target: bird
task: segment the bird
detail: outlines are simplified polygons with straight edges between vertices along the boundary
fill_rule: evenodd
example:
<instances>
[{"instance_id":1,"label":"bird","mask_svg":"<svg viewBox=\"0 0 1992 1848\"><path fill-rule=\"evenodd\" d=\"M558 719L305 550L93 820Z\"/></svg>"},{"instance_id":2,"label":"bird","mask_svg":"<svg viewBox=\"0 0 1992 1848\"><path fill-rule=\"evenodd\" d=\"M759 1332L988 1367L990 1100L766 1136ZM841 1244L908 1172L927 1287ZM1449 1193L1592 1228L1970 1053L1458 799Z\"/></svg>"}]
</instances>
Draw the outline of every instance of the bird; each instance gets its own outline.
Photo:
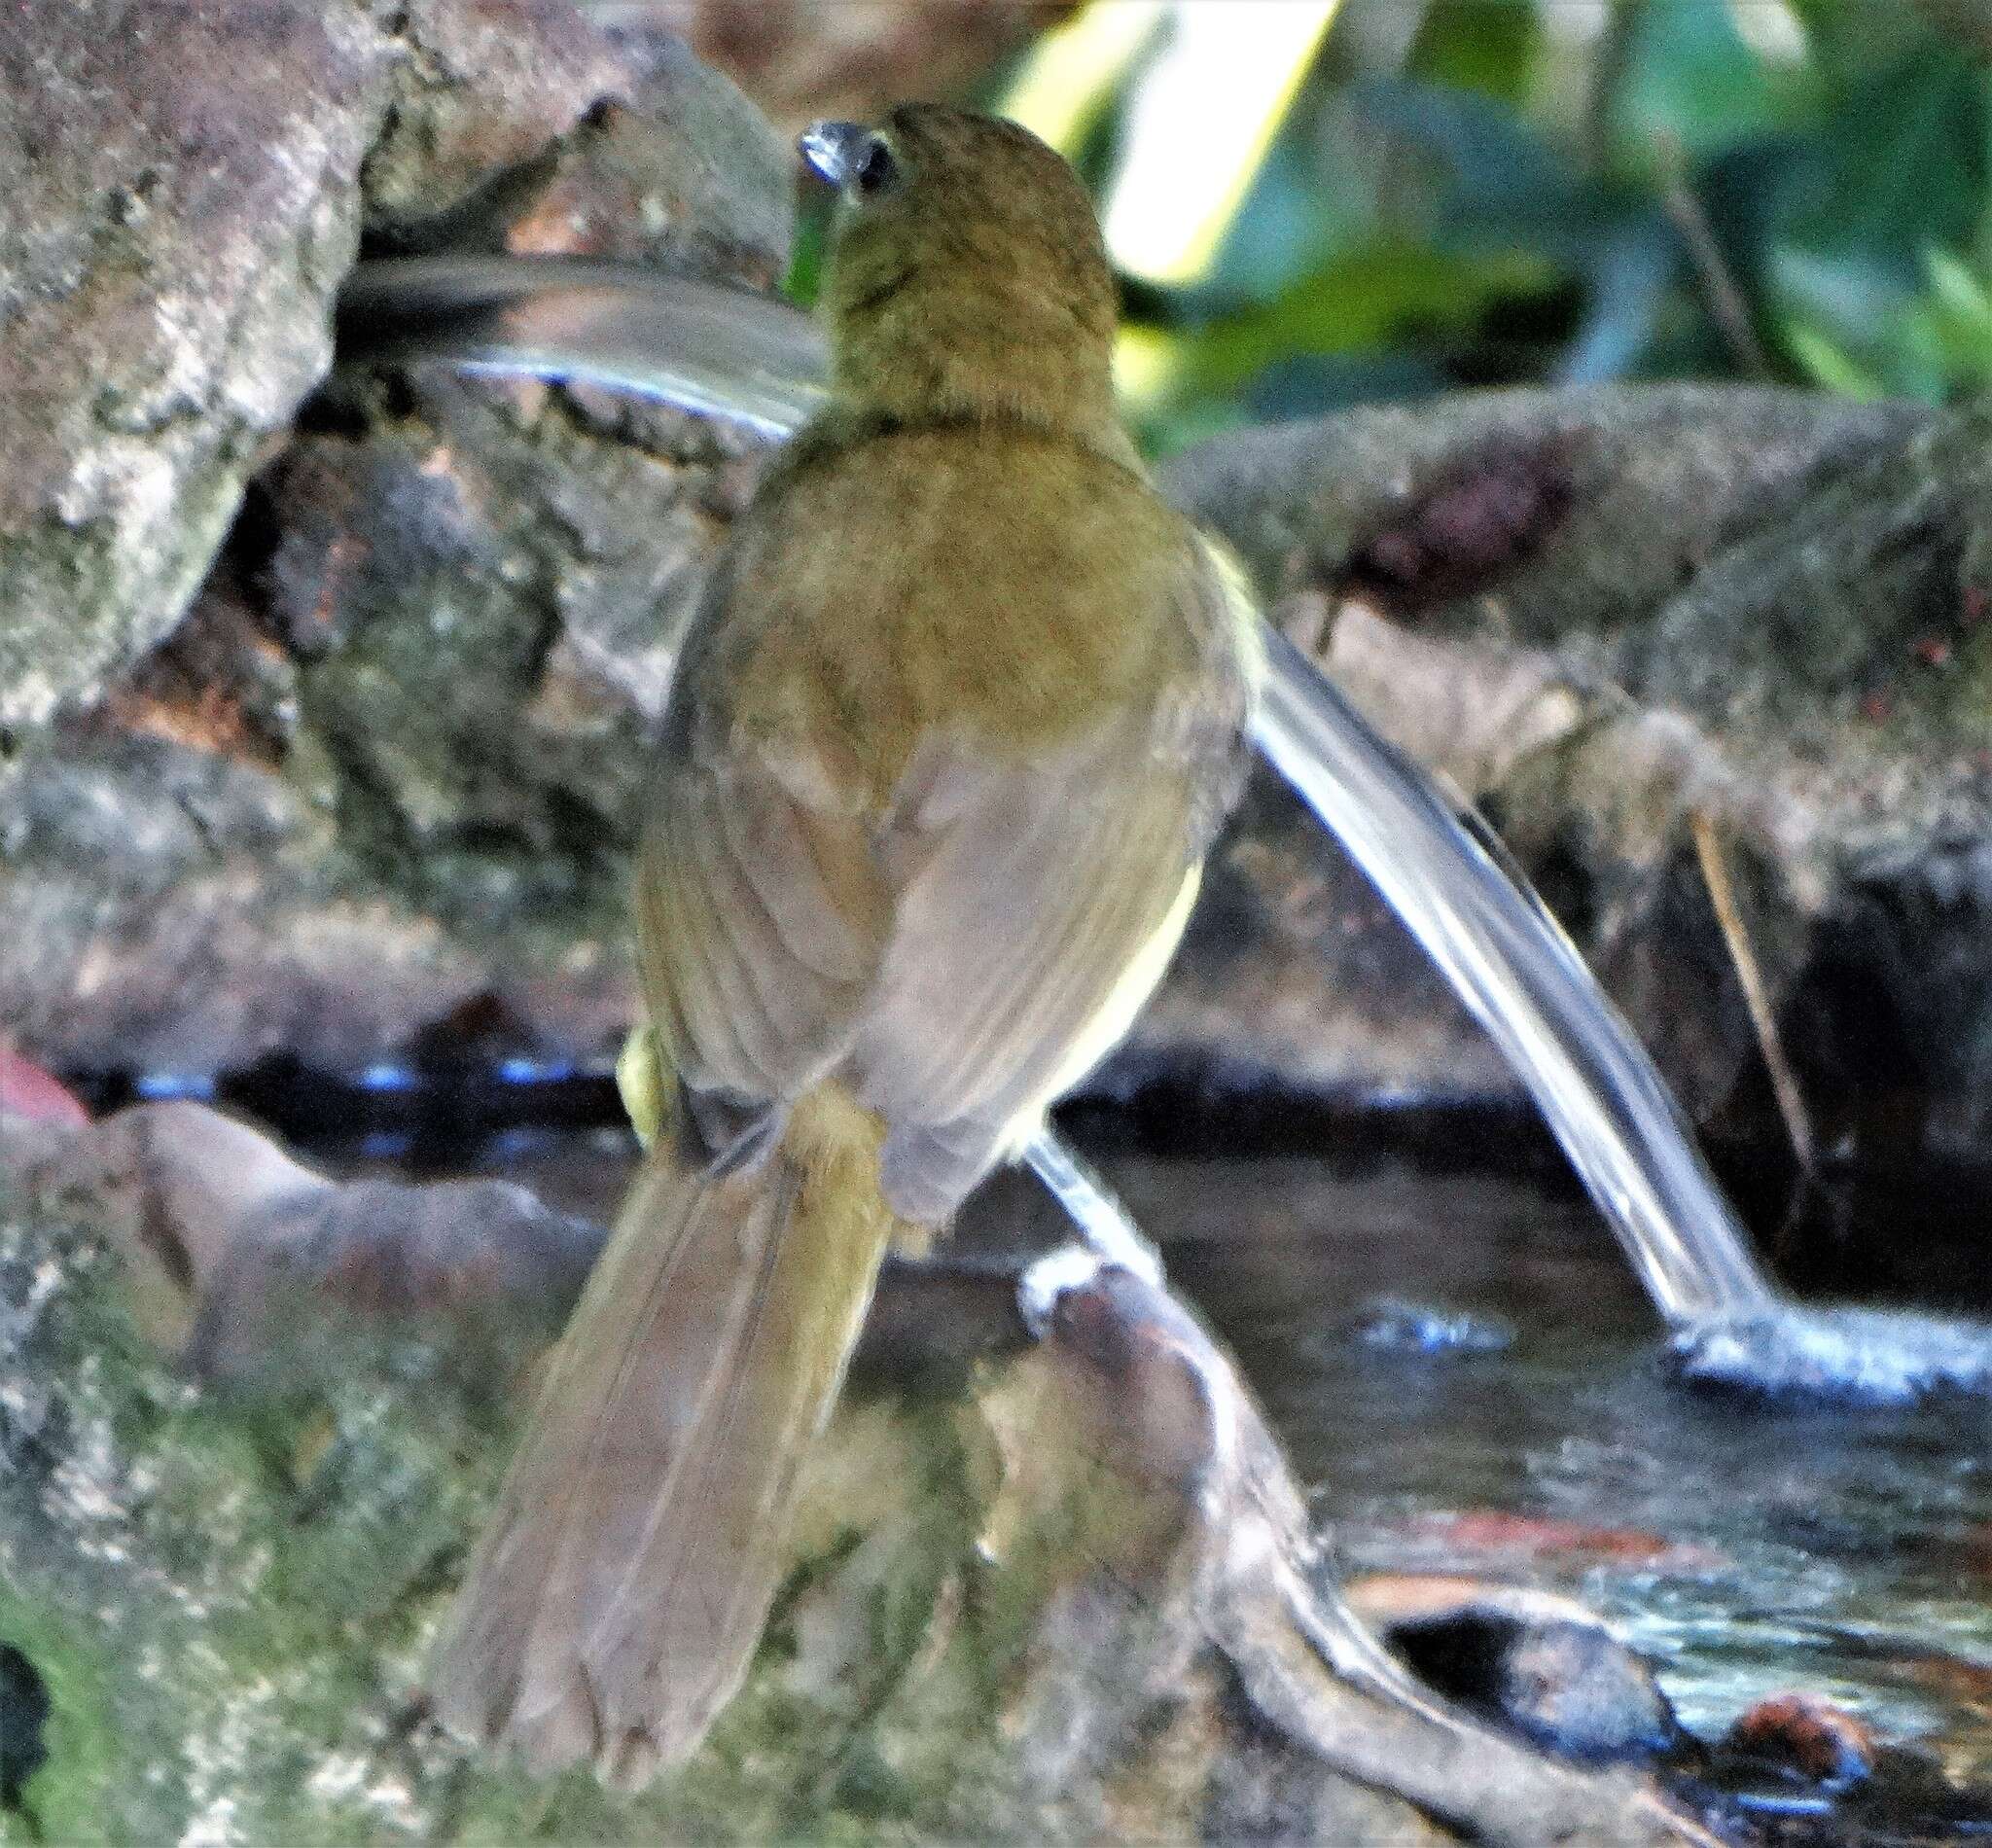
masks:
<instances>
[{"instance_id":1,"label":"bird","mask_svg":"<svg viewBox=\"0 0 1992 1848\"><path fill-rule=\"evenodd\" d=\"M606 1247L551 1359L490 1522L476 1548L430 1671L435 1713L450 1727L547 1770L588 1759L607 1782L631 1788L690 1757L744 1679L780 1581L799 1467L829 1417L886 1252L924 1250L986 1172L1020 1154L1053 1102L1124 1037L1181 939L1212 839L1238 792L1263 656L1244 576L1219 546L1159 497L1117 413L1111 372L1118 291L1090 199L1066 160L1017 124L924 102L901 107L876 125L822 122L800 139L802 160L835 192L820 302L833 360L829 400L771 464L718 556L676 660L641 817L634 884L637 965L660 1119Z\"/></svg>"}]
</instances>

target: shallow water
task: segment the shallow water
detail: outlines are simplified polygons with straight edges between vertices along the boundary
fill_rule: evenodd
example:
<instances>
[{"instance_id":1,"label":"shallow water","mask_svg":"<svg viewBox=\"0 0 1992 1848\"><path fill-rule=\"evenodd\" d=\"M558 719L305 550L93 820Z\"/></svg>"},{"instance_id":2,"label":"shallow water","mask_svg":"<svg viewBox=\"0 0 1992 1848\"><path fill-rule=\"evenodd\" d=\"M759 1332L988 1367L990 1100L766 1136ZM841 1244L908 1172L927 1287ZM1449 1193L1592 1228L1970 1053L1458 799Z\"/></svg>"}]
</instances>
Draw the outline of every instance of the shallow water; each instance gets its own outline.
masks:
<instances>
[{"instance_id":1,"label":"shallow water","mask_svg":"<svg viewBox=\"0 0 1992 1848\"><path fill-rule=\"evenodd\" d=\"M1352 1569L1472 1571L1567 1589L1615 1620L1652 1660L1690 1728L1711 1736L1761 1694L1801 1688L1843 1700L1893 1741L1922 1740L1957 1774L1992 1774L1992 1467L1985 1404L1965 1398L1902 1409L1775 1405L1685 1388L1661 1366L1654 1316L1589 1210L1508 1182L1391 1174L1352 1183L1297 1160L1205 1166L1191 1189L1164 1171L1120 1170L1129 1203L1166 1240L1173 1276L1232 1341ZM1391 1295L1467 1317L1471 1332L1510 1334L1506 1347L1420 1349L1397 1338L1405 1319L1365 1312Z\"/></svg>"},{"instance_id":2,"label":"shallow water","mask_svg":"<svg viewBox=\"0 0 1992 1848\"><path fill-rule=\"evenodd\" d=\"M1164 1254L1173 1278L1235 1350L1338 1542L1347 1570L1461 1571L1570 1591L1614 1620L1656 1667L1685 1723L1708 1738L1762 1694L1798 1688L1826 1694L1868 1718L1888 1742L1919 1742L1957 1776L1992 1779L1992 1408L1965 1397L1898 1409L1771 1405L1682 1386L1661 1365L1659 1324L1604 1226L1582 1200L1518 1180L1372 1164L1360 1175L1303 1157L1184 1161L1120 1155L1099 1163ZM532 1184L555 1203L607 1218L627 1173L626 1143L599 1133L501 1139L475 1166ZM950 1249L971 1269L1060 1237L1060 1221L1033 1183L1013 1176L978 1196Z\"/></svg>"}]
</instances>

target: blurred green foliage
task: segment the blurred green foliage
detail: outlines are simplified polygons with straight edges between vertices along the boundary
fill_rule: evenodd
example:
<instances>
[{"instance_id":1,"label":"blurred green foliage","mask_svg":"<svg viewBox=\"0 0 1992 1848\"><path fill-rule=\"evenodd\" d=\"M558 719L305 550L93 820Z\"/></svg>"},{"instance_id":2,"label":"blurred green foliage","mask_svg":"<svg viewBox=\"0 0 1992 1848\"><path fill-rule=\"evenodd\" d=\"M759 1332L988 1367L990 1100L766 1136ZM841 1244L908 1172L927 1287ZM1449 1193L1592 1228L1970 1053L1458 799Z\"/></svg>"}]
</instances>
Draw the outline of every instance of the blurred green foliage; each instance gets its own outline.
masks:
<instances>
[{"instance_id":1,"label":"blurred green foliage","mask_svg":"<svg viewBox=\"0 0 1992 1848\"><path fill-rule=\"evenodd\" d=\"M1992 62L1944 7L1972 0L1350 0L1336 16L1205 276L1188 289L1129 285L1126 316L1144 355L1134 408L1151 446L1165 450L1217 427L1476 384L1749 376L1858 394L1945 399L1992 383ZM1139 60L1077 153L1089 179L1099 186L1143 150L1126 139Z\"/></svg>"}]
</instances>

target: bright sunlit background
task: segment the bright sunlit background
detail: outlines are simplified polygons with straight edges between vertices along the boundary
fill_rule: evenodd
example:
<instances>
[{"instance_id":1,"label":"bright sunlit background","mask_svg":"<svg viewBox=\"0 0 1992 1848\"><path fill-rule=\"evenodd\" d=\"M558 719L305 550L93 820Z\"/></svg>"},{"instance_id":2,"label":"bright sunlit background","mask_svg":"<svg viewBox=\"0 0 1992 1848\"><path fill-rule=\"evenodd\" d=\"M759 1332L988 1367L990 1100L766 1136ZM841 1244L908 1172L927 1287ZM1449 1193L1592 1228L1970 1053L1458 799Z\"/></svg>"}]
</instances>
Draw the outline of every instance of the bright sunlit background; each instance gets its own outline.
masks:
<instances>
[{"instance_id":1,"label":"bright sunlit background","mask_svg":"<svg viewBox=\"0 0 1992 1848\"><path fill-rule=\"evenodd\" d=\"M689 0L676 11L701 52L720 57L779 119L887 104L900 94L948 94L1017 116L1073 157L1096 191L1128 302L1120 371L1131 412L1158 450L1233 423L1487 383L1730 376L1940 400L1992 382L1992 16L1963 0L1095 0L1082 7L763 8ZM833 18L846 44L809 82ZM892 35L891 53L858 43L866 30ZM806 295L813 272L806 247L797 285Z\"/></svg>"}]
</instances>

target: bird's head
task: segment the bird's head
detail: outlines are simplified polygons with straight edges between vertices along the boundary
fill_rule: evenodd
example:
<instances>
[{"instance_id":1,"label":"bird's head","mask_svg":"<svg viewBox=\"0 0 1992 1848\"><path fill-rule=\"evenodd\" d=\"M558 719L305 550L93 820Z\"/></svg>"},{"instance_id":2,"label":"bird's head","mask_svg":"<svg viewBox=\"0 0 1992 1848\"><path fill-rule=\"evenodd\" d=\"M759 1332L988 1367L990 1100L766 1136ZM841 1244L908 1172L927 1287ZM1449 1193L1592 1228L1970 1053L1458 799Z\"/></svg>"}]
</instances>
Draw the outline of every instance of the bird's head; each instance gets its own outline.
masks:
<instances>
[{"instance_id":1,"label":"bird's head","mask_svg":"<svg viewBox=\"0 0 1992 1848\"><path fill-rule=\"evenodd\" d=\"M800 139L804 160L837 192L823 293L838 396L857 408L905 420L1011 417L1056 427L1113 425L1110 357L1117 308L1115 285L1091 203L1068 162L1029 131L1012 123L934 105L902 106L875 127L841 122L819 123Z\"/></svg>"}]
</instances>

